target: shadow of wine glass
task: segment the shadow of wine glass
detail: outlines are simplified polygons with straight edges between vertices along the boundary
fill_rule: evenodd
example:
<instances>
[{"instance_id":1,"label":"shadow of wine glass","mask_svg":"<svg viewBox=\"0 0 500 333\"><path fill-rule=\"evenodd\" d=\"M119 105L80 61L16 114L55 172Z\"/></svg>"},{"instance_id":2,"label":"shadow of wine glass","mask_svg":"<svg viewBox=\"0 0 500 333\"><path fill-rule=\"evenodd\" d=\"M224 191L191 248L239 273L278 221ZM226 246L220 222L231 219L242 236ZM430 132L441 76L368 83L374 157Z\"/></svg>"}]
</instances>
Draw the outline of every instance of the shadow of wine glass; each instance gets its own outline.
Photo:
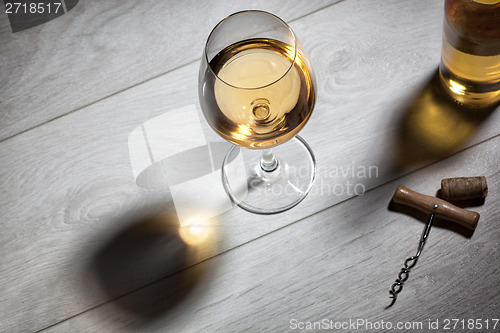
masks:
<instances>
[{"instance_id":1,"label":"shadow of wine glass","mask_svg":"<svg viewBox=\"0 0 500 333\"><path fill-rule=\"evenodd\" d=\"M211 220L204 223L180 225L172 204L168 209L129 218L126 223L120 222L125 227L111 235L92 255L88 269L95 274L100 289L108 300L104 313L113 314L109 317L127 318L133 326L142 327L154 323L156 319L163 318L187 299L191 297L201 297L204 288L197 288L200 282L212 274L206 274L213 269L213 261L204 261L203 255L211 252L216 245L218 227Z\"/></svg>"},{"instance_id":2,"label":"shadow of wine glass","mask_svg":"<svg viewBox=\"0 0 500 333\"><path fill-rule=\"evenodd\" d=\"M498 105L484 108L475 108L467 107L456 102L449 97L441 84L437 69L432 76L405 110L403 115L399 121L398 131L395 140L396 163L398 167L403 168L438 159L458 151L479 129Z\"/></svg>"}]
</instances>

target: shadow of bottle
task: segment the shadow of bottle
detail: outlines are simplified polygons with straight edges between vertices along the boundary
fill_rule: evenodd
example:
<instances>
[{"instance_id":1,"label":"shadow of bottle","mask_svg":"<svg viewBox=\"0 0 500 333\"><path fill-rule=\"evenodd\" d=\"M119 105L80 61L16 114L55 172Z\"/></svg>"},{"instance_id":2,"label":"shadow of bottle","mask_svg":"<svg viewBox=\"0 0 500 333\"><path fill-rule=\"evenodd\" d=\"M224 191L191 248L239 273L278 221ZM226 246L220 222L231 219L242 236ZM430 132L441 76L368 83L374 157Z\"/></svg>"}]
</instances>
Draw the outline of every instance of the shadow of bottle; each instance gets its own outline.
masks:
<instances>
[{"instance_id":1,"label":"shadow of bottle","mask_svg":"<svg viewBox=\"0 0 500 333\"><path fill-rule=\"evenodd\" d=\"M454 153L463 147L479 129L491 113L495 110L498 105L482 108L475 108L467 107L456 102L446 93L440 81L438 69L432 76L404 112L400 120L395 140L395 158L397 167L404 168L438 159Z\"/></svg>"}]
</instances>

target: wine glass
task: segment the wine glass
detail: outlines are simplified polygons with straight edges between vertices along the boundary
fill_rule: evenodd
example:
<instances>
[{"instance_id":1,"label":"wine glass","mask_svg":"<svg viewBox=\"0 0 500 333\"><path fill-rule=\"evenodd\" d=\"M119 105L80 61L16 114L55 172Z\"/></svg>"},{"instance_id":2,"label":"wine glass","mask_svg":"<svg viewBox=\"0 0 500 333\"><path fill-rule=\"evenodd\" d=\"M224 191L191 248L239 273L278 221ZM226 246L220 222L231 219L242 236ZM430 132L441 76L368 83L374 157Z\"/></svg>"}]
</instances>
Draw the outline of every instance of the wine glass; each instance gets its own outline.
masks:
<instances>
[{"instance_id":1,"label":"wine glass","mask_svg":"<svg viewBox=\"0 0 500 333\"><path fill-rule=\"evenodd\" d=\"M315 79L307 58L291 28L280 18L270 13L256 10L247 10L230 15L217 24L208 37L201 62L199 74L199 98L204 117L213 130L226 140L234 144L225 157L222 168L222 179L225 190L235 204L250 212L264 214L278 213L294 207L305 198L312 186L316 171L316 161L308 144L297 134L304 126L310 117L315 103ZM230 165L241 154L245 169L232 170ZM241 183L242 174L246 182Z\"/></svg>"}]
</instances>

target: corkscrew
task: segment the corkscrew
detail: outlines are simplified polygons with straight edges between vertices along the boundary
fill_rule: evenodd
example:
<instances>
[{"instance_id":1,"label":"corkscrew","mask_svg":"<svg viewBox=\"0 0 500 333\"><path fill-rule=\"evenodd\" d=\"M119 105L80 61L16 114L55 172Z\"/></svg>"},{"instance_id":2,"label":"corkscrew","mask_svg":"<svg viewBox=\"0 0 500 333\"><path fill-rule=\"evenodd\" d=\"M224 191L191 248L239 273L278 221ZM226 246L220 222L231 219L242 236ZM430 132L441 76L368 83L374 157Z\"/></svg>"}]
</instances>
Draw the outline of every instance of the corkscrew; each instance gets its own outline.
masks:
<instances>
[{"instance_id":1,"label":"corkscrew","mask_svg":"<svg viewBox=\"0 0 500 333\"><path fill-rule=\"evenodd\" d=\"M429 213L429 218L420 238L416 254L406 259L403 266L398 274L398 277L392 285L390 291L392 302L387 308L392 306L396 302L397 298L409 276L410 271L416 264L422 252L429 234L435 217L437 217L457 223L471 230L476 228L480 215L476 212L466 210L458 207L442 199L418 193L400 185L397 188L392 199L395 203L409 206L426 213ZM463 200L463 198L484 198L487 194L486 178L482 177L473 177L469 178L461 178L443 179L441 191L448 200ZM455 187L450 190L450 183ZM476 189L482 185L480 192ZM461 186L460 191L456 190Z\"/></svg>"},{"instance_id":2,"label":"corkscrew","mask_svg":"<svg viewBox=\"0 0 500 333\"><path fill-rule=\"evenodd\" d=\"M388 307L392 306L395 302L399 293L401 292L405 281L408 279L410 271L416 264L419 257L424 247L425 243L430 231L434 217L434 213L430 213L429 219L425 228L422 233L419 244L418 249L416 254L406 259L404 263L404 267L401 269L395 282L391 287L389 293L391 294L392 302ZM437 209L439 207L438 204L434 204L433 209Z\"/></svg>"}]
</instances>

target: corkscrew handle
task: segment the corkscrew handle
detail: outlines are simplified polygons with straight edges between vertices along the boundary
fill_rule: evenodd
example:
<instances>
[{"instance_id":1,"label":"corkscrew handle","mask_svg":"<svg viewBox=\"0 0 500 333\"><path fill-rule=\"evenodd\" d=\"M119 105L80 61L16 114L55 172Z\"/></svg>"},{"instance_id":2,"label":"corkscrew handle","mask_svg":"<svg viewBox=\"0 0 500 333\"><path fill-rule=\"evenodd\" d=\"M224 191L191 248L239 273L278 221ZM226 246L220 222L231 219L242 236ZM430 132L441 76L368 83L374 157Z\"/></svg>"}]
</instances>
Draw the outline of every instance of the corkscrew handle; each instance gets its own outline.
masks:
<instances>
[{"instance_id":1,"label":"corkscrew handle","mask_svg":"<svg viewBox=\"0 0 500 333\"><path fill-rule=\"evenodd\" d=\"M434 197L418 193L407 188L401 185L399 185L394 193L393 200L396 203L409 206L429 214L433 213L437 217L457 223L469 229L473 230L476 228L480 215L476 212L466 210L456 206L444 200ZM434 208L436 204L438 208Z\"/></svg>"}]
</instances>

